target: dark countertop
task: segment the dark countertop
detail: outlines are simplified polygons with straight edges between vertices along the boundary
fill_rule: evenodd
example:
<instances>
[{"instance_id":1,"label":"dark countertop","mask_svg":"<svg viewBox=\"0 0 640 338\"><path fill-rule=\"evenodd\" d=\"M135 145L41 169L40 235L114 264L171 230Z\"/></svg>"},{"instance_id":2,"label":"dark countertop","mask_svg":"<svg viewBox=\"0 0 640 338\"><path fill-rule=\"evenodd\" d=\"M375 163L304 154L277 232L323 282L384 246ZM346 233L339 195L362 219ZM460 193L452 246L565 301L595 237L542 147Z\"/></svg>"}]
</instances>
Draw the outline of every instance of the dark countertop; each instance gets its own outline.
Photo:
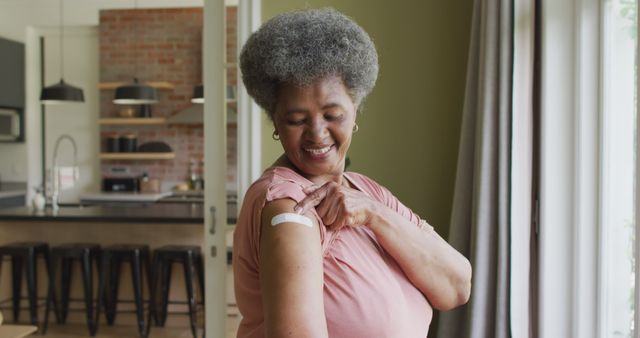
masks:
<instances>
[{"instance_id":1,"label":"dark countertop","mask_svg":"<svg viewBox=\"0 0 640 338\"><path fill-rule=\"evenodd\" d=\"M101 222L159 223L177 223L204 224L204 209L202 204L175 203L149 204L124 204L112 205L72 206L61 206L56 214L49 206L43 211L38 212L28 207L13 208L0 210L0 221L23 221L84 222L88 221Z\"/></svg>"}]
</instances>

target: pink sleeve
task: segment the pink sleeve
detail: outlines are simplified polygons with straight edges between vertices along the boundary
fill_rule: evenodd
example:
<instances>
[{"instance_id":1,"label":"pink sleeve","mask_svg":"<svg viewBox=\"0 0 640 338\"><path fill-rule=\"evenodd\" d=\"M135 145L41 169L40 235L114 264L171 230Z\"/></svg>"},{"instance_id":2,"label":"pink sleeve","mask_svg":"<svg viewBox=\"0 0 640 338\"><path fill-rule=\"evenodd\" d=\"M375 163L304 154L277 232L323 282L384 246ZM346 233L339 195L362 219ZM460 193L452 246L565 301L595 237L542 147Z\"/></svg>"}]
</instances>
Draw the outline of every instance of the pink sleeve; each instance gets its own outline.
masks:
<instances>
[{"instance_id":1,"label":"pink sleeve","mask_svg":"<svg viewBox=\"0 0 640 338\"><path fill-rule=\"evenodd\" d=\"M274 200L285 199L291 199L297 202L302 201L307 195L302 191L305 186L301 183L293 180L279 180L268 185L265 200L263 205ZM310 210L314 215L320 226L320 237L323 244L323 252L325 248L324 239L327 231L321 220L314 209Z\"/></svg>"},{"instance_id":2,"label":"pink sleeve","mask_svg":"<svg viewBox=\"0 0 640 338\"><path fill-rule=\"evenodd\" d=\"M389 190L373 180L363 175L351 173L350 177L356 177L360 182L363 185L370 190L371 194L375 196L378 200L417 226L424 230L433 230L433 227L427 223L427 222L398 200Z\"/></svg>"},{"instance_id":3,"label":"pink sleeve","mask_svg":"<svg viewBox=\"0 0 640 338\"><path fill-rule=\"evenodd\" d=\"M424 230L433 230L433 227L424 220L401 202L387 189L383 186L379 185L382 194L386 205L393 210L404 217Z\"/></svg>"},{"instance_id":4,"label":"pink sleeve","mask_svg":"<svg viewBox=\"0 0 640 338\"><path fill-rule=\"evenodd\" d=\"M307 196L302 190L304 186L300 183L296 182L292 180L281 180L274 182L270 183L268 187L265 199L265 203L280 199L287 198L299 202Z\"/></svg>"}]
</instances>

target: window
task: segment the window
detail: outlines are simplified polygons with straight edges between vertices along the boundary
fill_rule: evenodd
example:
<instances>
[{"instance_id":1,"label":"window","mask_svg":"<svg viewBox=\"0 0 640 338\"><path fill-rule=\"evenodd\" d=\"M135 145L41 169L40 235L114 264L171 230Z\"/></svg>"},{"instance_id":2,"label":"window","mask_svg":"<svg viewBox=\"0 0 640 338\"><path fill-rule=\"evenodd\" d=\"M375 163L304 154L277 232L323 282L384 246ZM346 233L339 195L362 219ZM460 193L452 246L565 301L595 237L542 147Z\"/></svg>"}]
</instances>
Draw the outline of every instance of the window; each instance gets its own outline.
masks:
<instances>
[{"instance_id":1,"label":"window","mask_svg":"<svg viewBox=\"0 0 640 338\"><path fill-rule=\"evenodd\" d=\"M606 0L603 5L602 36L603 53L601 135L601 231L602 275L601 299L603 312L601 332L602 337L635 337L634 309L638 307L634 300L635 270L634 248L635 236L635 169L637 144L636 115L637 71L636 56L637 34L637 0Z\"/></svg>"},{"instance_id":2,"label":"window","mask_svg":"<svg viewBox=\"0 0 640 338\"><path fill-rule=\"evenodd\" d=\"M539 336L544 337L578 337L583 338L636 337L638 333L635 328L640 306L634 291L637 283L635 265L639 253L634 231L636 227L637 145L637 68L636 64L637 0L543 0L541 28L540 160L539 307Z\"/></svg>"}]
</instances>

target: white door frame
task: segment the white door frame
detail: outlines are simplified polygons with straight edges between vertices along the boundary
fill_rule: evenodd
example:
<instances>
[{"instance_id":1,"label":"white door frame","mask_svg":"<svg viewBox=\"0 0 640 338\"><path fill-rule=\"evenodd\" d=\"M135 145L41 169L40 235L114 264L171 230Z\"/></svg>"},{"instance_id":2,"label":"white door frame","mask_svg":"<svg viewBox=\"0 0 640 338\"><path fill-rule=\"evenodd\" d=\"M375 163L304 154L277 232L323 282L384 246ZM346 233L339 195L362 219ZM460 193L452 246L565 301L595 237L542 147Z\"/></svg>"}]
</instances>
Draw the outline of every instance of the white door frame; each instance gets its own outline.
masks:
<instances>
[{"instance_id":1,"label":"white door frame","mask_svg":"<svg viewBox=\"0 0 640 338\"><path fill-rule=\"evenodd\" d=\"M226 184L226 121L224 93L225 86L225 5L223 0L205 1L204 8L203 55L203 80L205 92L204 117L204 123L205 183L205 207L204 246L205 282L206 296L204 300L205 306L205 329L208 337L226 337L226 264L224 226L226 222Z\"/></svg>"},{"instance_id":2,"label":"white door frame","mask_svg":"<svg viewBox=\"0 0 640 338\"><path fill-rule=\"evenodd\" d=\"M242 81L240 72L238 72L238 77L237 81L238 85L238 135L237 139L238 145L237 152L238 160L237 164L238 170L238 199L239 203L243 200L244 194L251 184L258 179L261 173L261 116L262 112L258 105L250 98ZM241 48L252 33L258 29L261 23L261 0L240 0L238 8L238 32L237 37L238 55L237 60L239 60L239 55Z\"/></svg>"},{"instance_id":3,"label":"white door frame","mask_svg":"<svg viewBox=\"0 0 640 338\"><path fill-rule=\"evenodd\" d=\"M227 122L226 105L225 37L226 33L224 0L205 1L204 10L203 55L203 79L206 99L204 104L205 180L205 216L204 239L206 298L205 328L208 337L226 337L227 302L226 297L227 251L226 233L234 227L227 226L226 193L226 128ZM250 100L240 78L238 80L238 189L238 200L241 201L247 188L260 175L261 131L260 109ZM238 7L238 46L242 46L250 34L256 29L260 22L261 0L240 0Z\"/></svg>"}]
</instances>

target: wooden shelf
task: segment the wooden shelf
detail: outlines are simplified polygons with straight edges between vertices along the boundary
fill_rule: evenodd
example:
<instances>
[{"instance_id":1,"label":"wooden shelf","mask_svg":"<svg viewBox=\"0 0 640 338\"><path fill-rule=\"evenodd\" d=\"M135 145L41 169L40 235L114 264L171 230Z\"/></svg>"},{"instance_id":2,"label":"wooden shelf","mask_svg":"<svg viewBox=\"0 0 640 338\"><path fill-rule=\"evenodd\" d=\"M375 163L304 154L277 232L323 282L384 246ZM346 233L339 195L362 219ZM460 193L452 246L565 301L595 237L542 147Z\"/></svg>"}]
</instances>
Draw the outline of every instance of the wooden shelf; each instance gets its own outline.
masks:
<instances>
[{"instance_id":1,"label":"wooden shelf","mask_svg":"<svg viewBox=\"0 0 640 338\"><path fill-rule=\"evenodd\" d=\"M162 90L173 90L175 87L175 85L169 82L163 81L150 81L148 82L144 82L148 85L154 88ZM127 84L127 82L102 82L98 84L98 88L106 90L115 89L120 86Z\"/></svg>"},{"instance_id":2,"label":"wooden shelf","mask_svg":"<svg viewBox=\"0 0 640 338\"><path fill-rule=\"evenodd\" d=\"M155 118L101 118L98 120L100 125L161 125L166 123L166 118L162 117Z\"/></svg>"},{"instance_id":3,"label":"wooden shelf","mask_svg":"<svg viewBox=\"0 0 640 338\"><path fill-rule=\"evenodd\" d=\"M135 152L131 153L100 153L100 159L105 160L169 160L175 158L175 153L172 152L168 153L163 152L155 153L150 153Z\"/></svg>"}]
</instances>

